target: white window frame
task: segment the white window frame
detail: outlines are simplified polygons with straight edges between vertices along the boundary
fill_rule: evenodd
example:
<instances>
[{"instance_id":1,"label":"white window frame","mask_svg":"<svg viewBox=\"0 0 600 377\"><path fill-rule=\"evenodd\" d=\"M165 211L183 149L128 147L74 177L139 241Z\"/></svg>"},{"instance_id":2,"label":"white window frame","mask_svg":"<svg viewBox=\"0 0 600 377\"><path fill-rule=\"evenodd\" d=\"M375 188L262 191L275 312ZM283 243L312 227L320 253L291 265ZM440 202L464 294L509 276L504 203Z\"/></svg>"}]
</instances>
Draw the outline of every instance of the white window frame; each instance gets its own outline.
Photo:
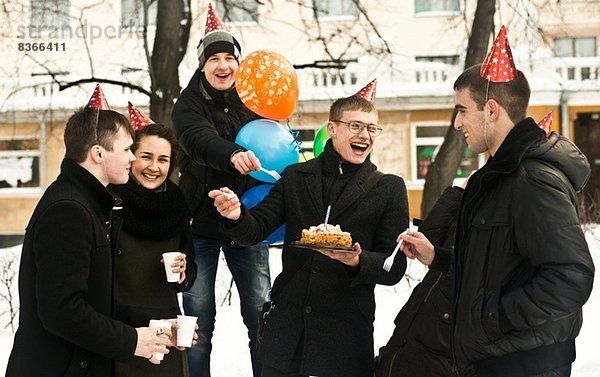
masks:
<instances>
[{"instance_id":1,"label":"white window frame","mask_svg":"<svg viewBox=\"0 0 600 377\"><path fill-rule=\"evenodd\" d=\"M235 0L236 4L232 4L234 0L228 0L230 7L237 7L240 2L245 6L249 5L254 7L254 12L253 16L251 20L238 20L226 19L224 10L222 4L223 0L216 0L215 4L217 12L224 22L228 24L233 24L239 26L249 26L256 25L258 22L259 13L258 9L259 3L255 0ZM243 11L245 13L249 12Z\"/></svg>"},{"instance_id":2,"label":"white window frame","mask_svg":"<svg viewBox=\"0 0 600 377\"><path fill-rule=\"evenodd\" d=\"M10 187L0 188L0 197L19 196L38 196L46 185L46 181L45 134L45 127L43 123L40 125L41 131L40 136L32 135L16 135L9 137L0 136L0 140L30 140L36 138L39 140L39 149L23 150L0 150L0 159L9 158L30 157L38 159L38 170L39 174L38 181L38 185L34 187Z\"/></svg>"},{"instance_id":3,"label":"white window frame","mask_svg":"<svg viewBox=\"0 0 600 377\"><path fill-rule=\"evenodd\" d=\"M576 41L586 39L593 40L594 51L594 55L582 57L585 58L592 58L598 56L597 40L597 36L580 36L578 37L560 37L554 38L553 43L554 43L553 54L554 57L565 58L582 58L577 56L576 57L575 45ZM568 56L560 56L556 55L556 45L558 40L569 40L572 46L572 55Z\"/></svg>"},{"instance_id":4,"label":"white window frame","mask_svg":"<svg viewBox=\"0 0 600 377\"><path fill-rule=\"evenodd\" d=\"M119 23L122 29L136 29L143 28L143 8L142 6L144 1L150 1L148 0L121 0L120 15ZM148 23L147 28L152 29L156 27L157 19L157 12L158 0L154 0L148 9ZM137 17L136 21L140 21L140 24L135 23L135 24L124 23L124 16L125 16L123 7L126 2L131 4L135 10L135 14ZM129 17L128 20L133 19L133 17Z\"/></svg>"},{"instance_id":5,"label":"white window frame","mask_svg":"<svg viewBox=\"0 0 600 377\"><path fill-rule=\"evenodd\" d=\"M344 13L346 14L327 14L319 15L318 12L316 16L319 21L326 21L349 20L355 20L360 16L360 11L354 0L315 0L315 4L322 4L327 2L327 10L330 10L330 2L334 1L339 2L353 4L356 10L356 14Z\"/></svg>"},{"instance_id":6,"label":"white window frame","mask_svg":"<svg viewBox=\"0 0 600 377\"><path fill-rule=\"evenodd\" d=\"M413 0L413 14L418 17L423 17L421 16L430 17L454 15L460 14L462 8L460 0L455 0L458 5L458 10L433 10L417 11L417 7L416 5L417 1L435 1L433 0Z\"/></svg>"},{"instance_id":7,"label":"white window frame","mask_svg":"<svg viewBox=\"0 0 600 377\"><path fill-rule=\"evenodd\" d=\"M44 32L45 30L60 29L70 26L70 14L71 0L30 0L30 25L35 26ZM59 3L64 3L63 5L66 9L59 9ZM51 23L46 23L49 14L50 12ZM38 6L40 10L36 11L33 9L38 9Z\"/></svg>"},{"instance_id":8,"label":"white window frame","mask_svg":"<svg viewBox=\"0 0 600 377\"><path fill-rule=\"evenodd\" d=\"M411 123L410 126L410 140L411 144L410 155L410 177L413 184L423 185L426 179L418 178L418 164L417 150L419 146L437 145L436 150L442 145L445 136L427 137L417 137L417 128L422 127L448 127L448 120L441 120L437 121L426 121ZM478 155L478 168L485 164L485 154ZM458 185L462 183L467 178L459 178L455 177L453 184Z\"/></svg>"}]
</instances>

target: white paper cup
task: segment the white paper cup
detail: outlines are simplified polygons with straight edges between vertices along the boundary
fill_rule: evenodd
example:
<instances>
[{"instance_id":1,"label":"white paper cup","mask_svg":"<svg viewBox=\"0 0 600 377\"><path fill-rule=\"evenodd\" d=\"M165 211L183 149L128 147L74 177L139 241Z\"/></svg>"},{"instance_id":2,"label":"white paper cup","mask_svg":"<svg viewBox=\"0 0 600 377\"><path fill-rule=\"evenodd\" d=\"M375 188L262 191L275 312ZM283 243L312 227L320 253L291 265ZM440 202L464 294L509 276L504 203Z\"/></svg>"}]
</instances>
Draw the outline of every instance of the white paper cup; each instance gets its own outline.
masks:
<instances>
[{"instance_id":1,"label":"white paper cup","mask_svg":"<svg viewBox=\"0 0 600 377\"><path fill-rule=\"evenodd\" d=\"M182 254L179 252L166 252L162 254L166 274L167 282L178 282L180 278L180 273L176 273L172 272L173 268L171 264L175 262L175 258Z\"/></svg>"},{"instance_id":2,"label":"white paper cup","mask_svg":"<svg viewBox=\"0 0 600 377\"><path fill-rule=\"evenodd\" d=\"M179 329L177 331L177 346L182 347L191 347L195 330L196 325L197 317L193 316L179 315L177 317L177 324L179 325Z\"/></svg>"},{"instance_id":3,"label":"white paper cup","mask_svg":"<svg viewBox=\"0 0 600 377\"><path fill-rule=\"evenodd\" d=\"M150 327L167 329L171 329L172 325L172 323L168 321L161 320L155 319L153 319L149 321L149 325ZM162 361L164 357L164 354L160 352L155 352L154 354L153 352L153 357L157 360Z\"/></svg>"}]
</instances>

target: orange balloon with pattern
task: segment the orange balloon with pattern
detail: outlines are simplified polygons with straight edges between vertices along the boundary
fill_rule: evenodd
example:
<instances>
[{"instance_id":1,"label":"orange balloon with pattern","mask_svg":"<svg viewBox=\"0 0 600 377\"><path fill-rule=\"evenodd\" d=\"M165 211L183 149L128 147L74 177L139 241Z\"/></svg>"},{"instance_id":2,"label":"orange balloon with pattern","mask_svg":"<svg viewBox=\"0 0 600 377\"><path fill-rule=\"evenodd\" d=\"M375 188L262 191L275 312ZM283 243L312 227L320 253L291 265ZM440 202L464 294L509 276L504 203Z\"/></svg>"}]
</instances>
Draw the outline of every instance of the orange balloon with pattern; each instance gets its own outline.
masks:
<instances>
[{"instance_id":1,"label":"orange balloon with pattern","mask_svg":"<svg viewBox=\"0 0 600 377\"><path fill-rule=\"evenodd\" d=\"M280 54L264 50L260 50L250 54L240 62L237 74L236 89L243 104L257 114L267 119L282 120L289 118L293 114L298 98L298 81L296 73L292 65Z\"/></svg>"}]
</instances>

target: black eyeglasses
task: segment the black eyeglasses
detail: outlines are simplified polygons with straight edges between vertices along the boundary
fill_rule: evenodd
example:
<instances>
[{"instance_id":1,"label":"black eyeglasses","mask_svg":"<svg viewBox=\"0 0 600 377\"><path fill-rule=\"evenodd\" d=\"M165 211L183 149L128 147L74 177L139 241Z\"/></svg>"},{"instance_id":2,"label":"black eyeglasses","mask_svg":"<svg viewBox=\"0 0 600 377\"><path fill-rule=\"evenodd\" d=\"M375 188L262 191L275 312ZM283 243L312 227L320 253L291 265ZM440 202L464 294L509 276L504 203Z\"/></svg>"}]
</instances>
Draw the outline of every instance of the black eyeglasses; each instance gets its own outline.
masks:
<instances>
[{"instance_id":1,"label":"black eyeglasses","mask_svg":"<svg viewBox=\"0 0 600 377\"><path fill-rule=\"evenodd\" d=\"M354 134L360 134L365 127L368 132L372 137L376 137L380 135L383 129L374 124L367 124L357 121L352 121L348 122L340 120L330 120L334 122L342 123L347 125L350 132Z\"/></svg>"}]
</instances>

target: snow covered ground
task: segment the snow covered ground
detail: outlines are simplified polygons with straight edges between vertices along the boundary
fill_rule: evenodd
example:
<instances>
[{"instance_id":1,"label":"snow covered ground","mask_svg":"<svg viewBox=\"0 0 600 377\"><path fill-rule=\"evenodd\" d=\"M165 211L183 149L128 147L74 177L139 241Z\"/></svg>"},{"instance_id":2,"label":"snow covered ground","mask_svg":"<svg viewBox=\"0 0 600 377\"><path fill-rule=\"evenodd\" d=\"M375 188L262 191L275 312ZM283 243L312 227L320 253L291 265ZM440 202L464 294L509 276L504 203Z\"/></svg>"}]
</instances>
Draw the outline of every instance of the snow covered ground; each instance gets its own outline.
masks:
<instances>
[{"instance_id":1,"label":"snow covered ground","mask_svg":"<svg viewBox=\"0 0 600 377\"><path fill-rule=\"evenodd\" d=\"M246 331L239 312L239 300L234 290L231 300L231 305L225 304L218 307L215 332L213 342L212 365L212 377L244 377L251 376L250 361L247 345L248 341ZM599 287L600 281L600 274L595 275L595 288L589 300L584 307L584 323L580 335L577 339L577 358L574 364L572 377L597 377L600 373L600 359L597 355L597 344L600 331L600 299ZM376 286L376 298L377 306L374 337L376 350L386 343L393 330L393 320L401 307L408 297L416 282L405 278L395 287ZM0 371L4 372L12 344L12 333L5 328L0 334ZM588 243L596 266L600 266L600 225L587 232ZM275 277L281 270L281 250L273 249L270 256L272 277ZM222 261L219 273L218 281L221 299L223 298L229 279L229 274ZM425 273L425 268L417 263L410 263L408 274L413 278L417 278ZM0 250L0 257L8 250ZM15 252L13 248L10 252Z\"/></svg>"}]
</instances>

